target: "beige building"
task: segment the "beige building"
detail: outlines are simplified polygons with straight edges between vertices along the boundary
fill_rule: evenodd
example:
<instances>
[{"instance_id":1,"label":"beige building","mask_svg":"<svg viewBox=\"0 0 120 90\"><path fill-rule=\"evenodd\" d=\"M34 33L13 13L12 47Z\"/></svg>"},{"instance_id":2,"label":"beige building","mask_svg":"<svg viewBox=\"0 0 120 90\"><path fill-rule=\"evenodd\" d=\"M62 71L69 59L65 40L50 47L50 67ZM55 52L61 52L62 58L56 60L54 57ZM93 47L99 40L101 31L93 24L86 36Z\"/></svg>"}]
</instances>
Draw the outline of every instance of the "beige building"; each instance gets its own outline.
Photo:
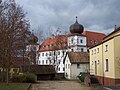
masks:
<instances>
[{"instance_id":1,"label":"beige building","mask_svg":"<svg viewBox=\"0 0 120 90\"><path fill-rule=\"evenodd\" d=\"M91 75L95 75L97 78L100 84L107 85L112 85L120 83L120 27L118 28L114 31L108 35L104 38L102 43L90 49L90 71Z\"/></svg>"},{"instance_id":2,"label":"beige building","mask_svg":"<svg viewBox=\"0 0 120 90\"><path fill-rule=\"evenodd\" d=\"M77 79L77 77L80 73L81 72L87 72L89 69L89 54L86 52L80 52L82 53L78 52L68 52L66 56L64 61L65 67L65 73L64 74L66 79Z\"/></svg>"}]
</instances>

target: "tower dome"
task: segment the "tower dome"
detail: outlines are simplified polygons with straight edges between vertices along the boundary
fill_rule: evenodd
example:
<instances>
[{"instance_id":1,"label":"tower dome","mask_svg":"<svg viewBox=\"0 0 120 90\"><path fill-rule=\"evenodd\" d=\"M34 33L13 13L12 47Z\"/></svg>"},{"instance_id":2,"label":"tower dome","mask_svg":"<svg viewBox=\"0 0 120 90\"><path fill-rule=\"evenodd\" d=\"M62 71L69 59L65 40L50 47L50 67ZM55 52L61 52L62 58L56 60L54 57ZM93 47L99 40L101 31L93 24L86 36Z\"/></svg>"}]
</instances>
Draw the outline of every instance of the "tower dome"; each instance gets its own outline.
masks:
<instances>
[{"instance_id":1,"label":"tower dome","mask_svg":"<svg viewBox=\"0 0 120 90\"><path fill-rule=\"evenodd\" d=\"M75 33L82 34L84 30L84 29L83 25L79 24L77 20L77 15L76 18L76 22L70 26L70 31L73 35Z\"/></svg>"}]
</instances>

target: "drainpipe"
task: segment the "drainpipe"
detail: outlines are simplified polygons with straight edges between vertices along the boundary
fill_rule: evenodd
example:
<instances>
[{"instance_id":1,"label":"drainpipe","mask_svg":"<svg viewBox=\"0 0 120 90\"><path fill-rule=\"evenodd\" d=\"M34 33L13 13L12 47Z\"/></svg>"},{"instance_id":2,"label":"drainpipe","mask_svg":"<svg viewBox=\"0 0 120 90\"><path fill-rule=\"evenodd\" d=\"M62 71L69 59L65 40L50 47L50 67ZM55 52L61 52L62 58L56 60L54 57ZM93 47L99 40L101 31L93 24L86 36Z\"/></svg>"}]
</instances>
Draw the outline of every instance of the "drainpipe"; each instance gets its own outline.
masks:
<instances>
[{"instance_id":1,"label":"drainpipe","mask_svg":"<svg viewBox=\"0 0 120 90\"><path fill-rule=\"evenodd\" d=\"M102 55L103 67L103 86L104 84L104 62L103 51L103 43L102 45Z\"/></svg>"}]
</instances>

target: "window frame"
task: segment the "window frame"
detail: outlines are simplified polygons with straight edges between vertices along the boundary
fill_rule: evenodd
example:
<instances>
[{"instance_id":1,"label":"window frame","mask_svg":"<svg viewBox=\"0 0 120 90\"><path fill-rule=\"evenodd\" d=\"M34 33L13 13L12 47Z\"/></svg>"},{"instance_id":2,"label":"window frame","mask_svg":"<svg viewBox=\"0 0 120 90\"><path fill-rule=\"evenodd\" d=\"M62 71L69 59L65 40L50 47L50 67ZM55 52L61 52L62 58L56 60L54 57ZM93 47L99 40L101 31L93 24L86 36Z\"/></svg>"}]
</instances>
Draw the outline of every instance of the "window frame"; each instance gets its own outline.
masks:
<instances>
[{"instance_id":1,"label":"window frame","mask_svg":"<svg viewBox=\"0 0 120 90\"><path fill-rule=\"evenodd\" d=\"M109 70L109 64L108 59L105 59L105 72L108 72Z\"/></svg>"},{"instance_id":2,"label":"window frame","mask_svg":"<svg viewBox=\"0 0 120 90\"><path fill-rule=\"evenodd\" d=\"M80 69L80 64L77 64L77 69Z\"/></svg>"}]
</instances>

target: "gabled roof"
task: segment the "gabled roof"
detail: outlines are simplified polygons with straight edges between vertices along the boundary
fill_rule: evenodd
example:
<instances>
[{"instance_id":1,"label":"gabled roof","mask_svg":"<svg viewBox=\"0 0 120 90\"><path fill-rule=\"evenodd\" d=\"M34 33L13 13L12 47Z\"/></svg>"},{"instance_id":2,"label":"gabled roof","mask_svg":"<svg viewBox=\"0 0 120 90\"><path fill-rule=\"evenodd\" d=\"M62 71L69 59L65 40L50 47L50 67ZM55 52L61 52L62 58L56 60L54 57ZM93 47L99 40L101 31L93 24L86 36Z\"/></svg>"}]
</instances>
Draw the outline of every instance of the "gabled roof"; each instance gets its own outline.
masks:
<instances>
[{"instance_id":1,"label":"gabled roof","mask_svg":"<svg viewBox=\"0 0 120 90\"><path fill-rule=\"evenodd\" d=\"M66 48L67 44L67 39L68 35L58 35L60 36L50 37L52 38L47 38L40 46L39 50L42 51L47 51L58 50ZM48 48L47 49L47 47L48 47Z\"/></svg>"},{"instance_id":2,"label":"gabled roof","mask_svg":"<svg viewBox=\"0 0 120 90\"><path fill-rule=\"evenodd\" d=\"M63 49L68 48L67 43L67 39L69 36L76 35L82 36L87 38L87 46L90 47L95 46L97 44L101 43L103 38L106 36L105 34L96 32L84 31L83 34L74 34L60 35L48 38L40 45L39 50L43 52L46 51L50 51L59 50ZM94 44L91 43L92 40L94 40Z\"/></svg>"},{"instance_id":3,"label":"gabled roof","mask_svg":"<svg viewBox=\"0 0 120 90\"><path fill-rule=\"evenodd\" d=\"M89 63L89 53L85 52L69 52L67 53L71 63L73 64L82 63Z\"/></svg>"},{"instance_id":4,"label":"gabled roof","mask_svg":"<svg viewBox=\"0 0 120 90\"><path fill-rule=\"evenodd\" d=\"M117 35L117 34L115 34L116 33L120 31L120 27L117 28L118 28L103 38L102 42L97 45L96 45L90 48L91 49L97 46L102 44L107 41L110 40L113 38L119 35L119 34ZM115 34L115 35L114 34Z\"/></svg>"},{"instance_id":5,"label":"gabled roof","mask_svg":"<svg viewBox=\"0 0 120 90\"><path fill-rule=\"evenodd\" d=\"M105 39L110 36L119 31L120 31L120 27L117 28L112 32L105 37L103 38Z\"/></svg>"},{"instance_id":6,"label":"gabled roof","mask_svg":"<svg viewBox=\"0 0 120 90\"><path fill-rule=\"evenodd\" d=\"M28 72L28 71L35 74L55 74L55 71L54 66L50 65L29 65L25 66L22 66L23 72Z\"/></svg>"},{"instance_id":7,"label":"gabled roof","mask_svg":"<svg viewBox=\"0 0 120 90\"><path fill-rule=\"evenodd\" d=\"M89 31L85 31L84 30L83 35L86 35L87 39L87 45L88 47L92 47L102 42L103 39L106 35L102 33L94 32Z\"/></svg>"}]
</instances>

